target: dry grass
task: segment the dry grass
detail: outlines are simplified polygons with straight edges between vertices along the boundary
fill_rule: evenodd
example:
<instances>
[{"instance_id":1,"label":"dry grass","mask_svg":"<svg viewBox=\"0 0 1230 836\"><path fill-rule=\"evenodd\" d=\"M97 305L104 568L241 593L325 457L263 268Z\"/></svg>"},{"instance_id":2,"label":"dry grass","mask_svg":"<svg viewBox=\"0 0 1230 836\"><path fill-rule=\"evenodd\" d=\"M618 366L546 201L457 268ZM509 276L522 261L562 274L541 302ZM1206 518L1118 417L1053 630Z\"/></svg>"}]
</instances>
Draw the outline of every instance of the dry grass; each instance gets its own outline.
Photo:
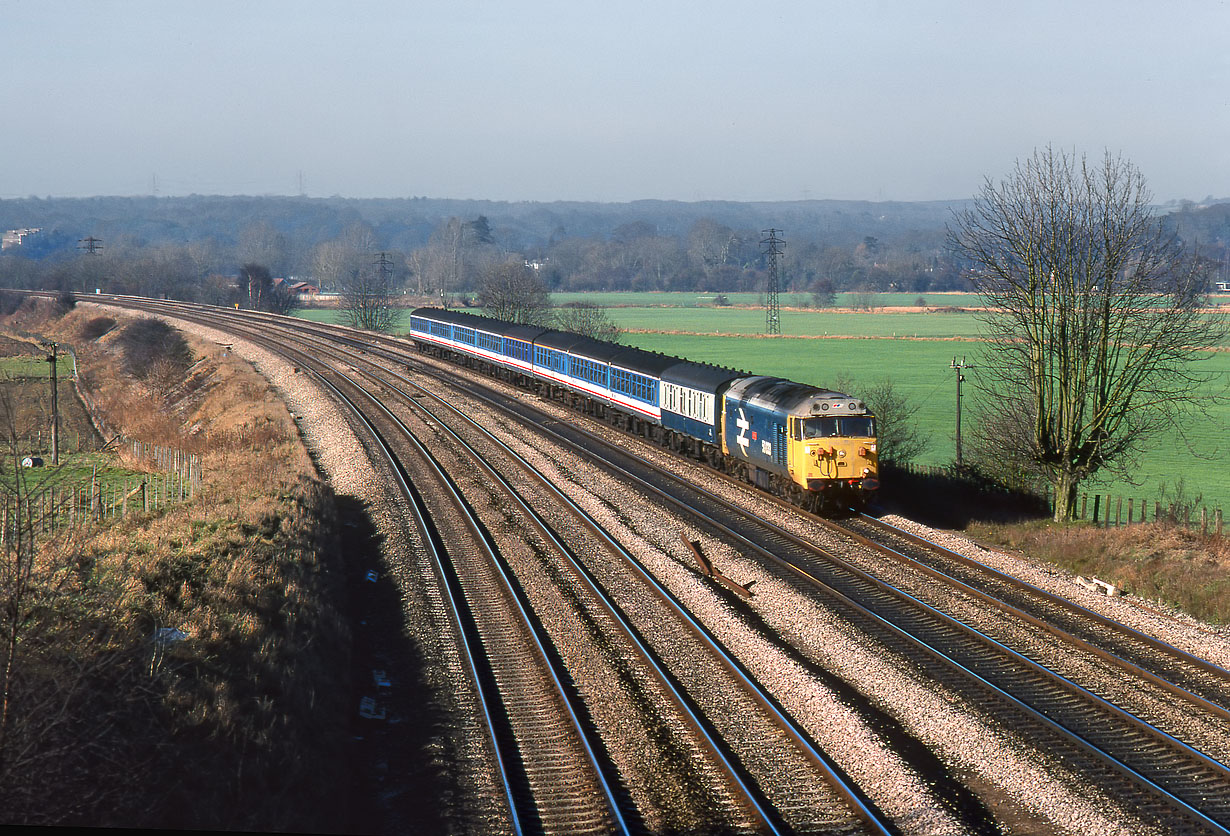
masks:
<instances>
[{"instance_id":1,"label":"dry grass","mask_svg":"<svg viewBox=\"0 0 1230 836\"><path fill-rule=\"evenodd\" d=\"M1086 577L1095 577L1112 583L1138 596L1166 603L1209 623L1230 623L1230 546L1224 538L1210 537L1164 522L1103 529L1082 523L1059 525L1042 521L1009 525L972 524L967 531L976 538L1023 552Z\"/></svg>"},{"instance_id":2,"label":"dry grass","mask_svg":"<svg viewBox=\"0 0 1230 836\"><path fill-rule=\"evenodd\" d=\"M110 331L82 344L81 331L98 334L97 314L81 311L41 319L23 308L15 314L23 327L79 346L78 359L109 424L145 441L191 448L202 454L205 482L196 499L157 515L136 514L89 534L79 531L41 543L43 600L20 657L23 763L0 752L0 822L261 830L337 830L347 821L337 787L347 785L344 772L349 696L344 685L349 651L334 499L316 475L291 418L254 370L216 345L194 342L195 363L173 386L150 387L125 374ZM152 639L160 628L178 628L188 639L161 645Z\"/></svg>"}]
</instances>

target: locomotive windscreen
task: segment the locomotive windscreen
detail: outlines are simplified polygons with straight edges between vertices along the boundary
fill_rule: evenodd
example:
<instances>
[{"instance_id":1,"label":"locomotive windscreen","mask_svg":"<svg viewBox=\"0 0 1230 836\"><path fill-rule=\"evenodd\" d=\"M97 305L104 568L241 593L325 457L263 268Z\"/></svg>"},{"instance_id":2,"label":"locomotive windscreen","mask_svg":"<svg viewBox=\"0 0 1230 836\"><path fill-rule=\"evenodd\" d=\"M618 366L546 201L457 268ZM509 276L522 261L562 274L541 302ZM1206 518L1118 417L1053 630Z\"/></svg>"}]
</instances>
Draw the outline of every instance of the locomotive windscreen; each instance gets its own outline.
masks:
<instances>
[{"instance_id":1,"label":"locomotive windscreen","mask_svg":"<svg viewBox=\"0 0 1230 836\"><path fill-rule=\"evenodd\" d=\"M802 431L804 439L844 436L849 437L871 437L875 435L874 418L870 416L857 416L829 417L808 418L801 421L803 427Z\"/></svg>"}]
</instances>

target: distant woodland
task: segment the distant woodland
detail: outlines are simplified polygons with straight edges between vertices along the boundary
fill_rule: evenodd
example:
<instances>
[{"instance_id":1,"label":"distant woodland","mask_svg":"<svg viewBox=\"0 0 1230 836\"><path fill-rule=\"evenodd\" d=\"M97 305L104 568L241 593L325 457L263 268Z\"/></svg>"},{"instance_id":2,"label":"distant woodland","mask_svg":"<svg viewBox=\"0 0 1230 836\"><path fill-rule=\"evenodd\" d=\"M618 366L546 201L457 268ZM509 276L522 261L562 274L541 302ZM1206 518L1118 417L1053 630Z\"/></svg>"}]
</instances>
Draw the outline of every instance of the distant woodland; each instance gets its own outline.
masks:
<instances>
[{"instance_id":1,"label":"distant woodland","mask_svg":"<svg viewBox=\"0 0 1230 836\"><path fill-rule=\"evenodd\" d=\"M623 290L712 293L761 290L767 277L763 241L769 228L786 242L780 266L782 291L807 293L820 306L842 291L897 291L915 293L969 289L967 269L947 248L947 224L963 201L890 203L821 200L767 203L638 201L630 203L513 203L471 200L189 196L169 197L28 198L0 201L0 230L39 228L0 256L0 286L129 293L229 304L241 265L261 264L276 276L308 281L326 290L339 290L382 260L400 287L413 294L452 298L471 293L497 265L517 262L537 271L550 291ZM1230 279L1230 202L1185 203L1159 208L1160 221L1197 248L1208 263L1210 281Z\"/></svg>"}]
</instances>

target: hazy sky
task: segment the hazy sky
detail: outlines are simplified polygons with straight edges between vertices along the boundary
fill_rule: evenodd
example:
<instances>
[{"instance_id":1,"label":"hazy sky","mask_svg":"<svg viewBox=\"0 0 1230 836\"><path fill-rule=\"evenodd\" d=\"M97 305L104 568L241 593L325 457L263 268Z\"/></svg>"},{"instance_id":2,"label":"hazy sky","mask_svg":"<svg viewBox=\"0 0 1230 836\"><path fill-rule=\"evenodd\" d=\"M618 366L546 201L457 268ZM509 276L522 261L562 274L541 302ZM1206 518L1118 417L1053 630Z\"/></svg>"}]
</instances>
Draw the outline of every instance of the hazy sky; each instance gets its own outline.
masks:
<instances>
[{"instance_id":1,"label":"hazy sky","mask_svg":"<svg viewBox=\"0 0 1230 836\"><path fill-rule=\"evenodd\" d=\"M433 0L239 0L0 0L0 198L110 194L283 194L487 198L504 200L801 199L925 200L969 197L987 176L999 179L1037 146L1049 144L1098 157L1109 147L1140 167L1158 200L1230 196L1230 8L1216 0L1069 0L909 2L590 0Z\"/></svg>"}]
</instances>

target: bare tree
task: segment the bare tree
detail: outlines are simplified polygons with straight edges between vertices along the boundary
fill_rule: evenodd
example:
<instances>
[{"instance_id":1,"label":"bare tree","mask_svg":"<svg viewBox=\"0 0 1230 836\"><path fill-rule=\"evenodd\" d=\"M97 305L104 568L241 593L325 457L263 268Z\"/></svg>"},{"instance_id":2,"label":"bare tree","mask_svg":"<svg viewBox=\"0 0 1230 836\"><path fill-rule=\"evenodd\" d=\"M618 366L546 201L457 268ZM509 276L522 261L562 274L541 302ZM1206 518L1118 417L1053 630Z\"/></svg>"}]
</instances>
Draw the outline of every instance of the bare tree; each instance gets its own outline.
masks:
<instances>
[{"instance_id":1,"label":"bare tree","mask_svg":"<svg viewBox=\"0 0 1230 836\"><path fill-rule=\"evenodd\" d=\"M1196 373L1192 362L1221 341L1226 323L1203 310L1206 282L1198 264L1160 224L1150 208L1151 195L1140 172L1129 162L1107 152L1100 165L1047 147L1021 163L999 186L988 180L969 208L956 214L949 234L952 247L975 266L971 279L989 307L984 319L988 347L982 376L987 396L1004 402L1025 402L1031 421L1028 443L1034 460L1049 474L1055 497L1054 520L1071 519L1080 482L1105 468L1125 467L1149 437L1166 428L1182 434L1184 412L1208 396L1204 386L1210 376Z\"/></svg>"},{"instance_id":2,"label":"bare tree","mask_svg":"<svg viewBox=\"0 0 1230 836\"><path fill-rule=\"evenodd\" d=\"M301 302L301 297L289 287L288 283L284 281L272 287L265 300L265 310L272 313L285 315L289 314L298 308Z\"/></svg>"},{"instance_id":3,"label":"bare tree","mask_svg":"<svg viewBox=\"0 0 1230 836\"><path fill-rule=\"evenodd\" d=\"M561 330L579 334L603 341L618 343L624 333L610 317L606 308L589 302L574 301L557 308L555 313L556 325Z\"/></svg>"},{"instance_id":4,"label":"bare tree","mask_svg":"<svg viewBox=\"0 0 1230 836\"><path fill-rule=\"evenodd\" d=\"M247 262L267 265L275 272L283 275L285 266L288 261L288 242L284 235L266 221L257 221L245 227L239 234L238 251L240 258Z\"/></svg>"},{"instance_id":5,"label":"bare tree","mask_svg":"<svg viewBox=\"0 0 1230 836\"><path fill-rule=\"evenodd\" d=\"M964 437L964 459L980 476L1006 488L1043 497L1051 481L1050 475L1037 459L1033 440L1033 428L1036 422L1033 412L1034 402L1018 393L1016 397L1009 398L981 399L976 405L969 430Z\"/></svg>"},{"instance_id":6,"label":"bare tree","mask_svg":"<svg viewBox=\"0 0 1230 836\"><path fill-rule=\"evenodd\" d=\"M339 288L355 269L362 269L371 261L376 245L376 236L370 226L361 222L356 222L347 227L340 236L320 243L313 249L311 263L315 279L322 288Z\"/></svg>"},{"instance_id":7,"label":"bare tree","mask_svg":"<svg viewBox=\"0 0 1230 836\"><path fill-rule=\"evenodd\" d=\"M392 304L393 291L391 280L387 274L379 270L355 268L352 272L341 294L340 305L348 324L352 327L366 330L386 332L395 326L399 318L397 309Z\"/></svg>"},{"instance_id":8,"label":"bare tree","mask_svg":"<svg viewBox=\"0 0 1230 836\"><path fill-rule=\"evenodd\" d=\"M272 276L269 269L261 264L247 263L242 266L239 275L239 283L240 293L243 297L248 307L254 310L265 310L268 296L272 291Z\"/></svg>"},{"instance_id":9,"label":"bare tree","mask_svg":"<svg viewBox=\"0 0 1230 836\"><path fill-rule=\"evenodd\" d=\"M548 326L552 320L552 312L548 289L537 272L521 263L510 261L490 269L480 283L478 295L479 304L487 315L503 320L520 324Z\"/></svg>"},{"instance_id":10,"label":"bare tree","mask_svg":"<svg viewBox=\"0 0 1230 836\"><path fill-rule=\"evenodd\" d=\"M820 308L828 308L834 305L836 298L836 292L832 280L826 277L815 279L810 288L813 305Z\"/></svg>"},{"instance_id":11,"label":"bare tree","mask_svg":"<svg viewBox=\"0 0 1230 836\"><path fill-rule=\"evenodd\" d=\"M312 266L313 276L318 286L323 290L332 290L342 286L351 268L352 254L346 248L343 242L336 239L320 242L312 251Z\"/></svg>"},{"instance_id":12,"label":"bare tree","mask_svg":"<svg viewBox=\"0 0 1230 836\"><path fill-rule=\"evenodd\" d=\"M930 446L930 439L913 421L913 417L921 407L896 388L891 378L885 377L865 385L857 384L845 375L838 375L833 384L837 390L862 399L876 418L877 455L880 462L903 465L914 460Z\"/></svg>"},{"instance_id":13,"label":"bare tree","mask_svg":"<svg viewBox=\"0 0 1230 836\"><path fill-rule=\"evenodd\" d=\"M921 406L895 387L891 378L885 377L858 391L858 396L862 398L876 417L877 448L879 461L900 465L913 461L929 447L930 438L911 420Z\"/></svg>"},{"instance_id":14,"label":"bare tree","mask_svg":"<svg viewBox=\"0 0 1230 836\"><path fill-rule=\"evenodd\" d=\"M420 286L426 277L434 283L433 293L438 293L446 306L450 294L475 287L492 268L497 266L500 256L487 218L481 215L473 221L464 221L456 217L451 217L433 232L425 254L419 257Z\"/></svg>"}]
</instances>

